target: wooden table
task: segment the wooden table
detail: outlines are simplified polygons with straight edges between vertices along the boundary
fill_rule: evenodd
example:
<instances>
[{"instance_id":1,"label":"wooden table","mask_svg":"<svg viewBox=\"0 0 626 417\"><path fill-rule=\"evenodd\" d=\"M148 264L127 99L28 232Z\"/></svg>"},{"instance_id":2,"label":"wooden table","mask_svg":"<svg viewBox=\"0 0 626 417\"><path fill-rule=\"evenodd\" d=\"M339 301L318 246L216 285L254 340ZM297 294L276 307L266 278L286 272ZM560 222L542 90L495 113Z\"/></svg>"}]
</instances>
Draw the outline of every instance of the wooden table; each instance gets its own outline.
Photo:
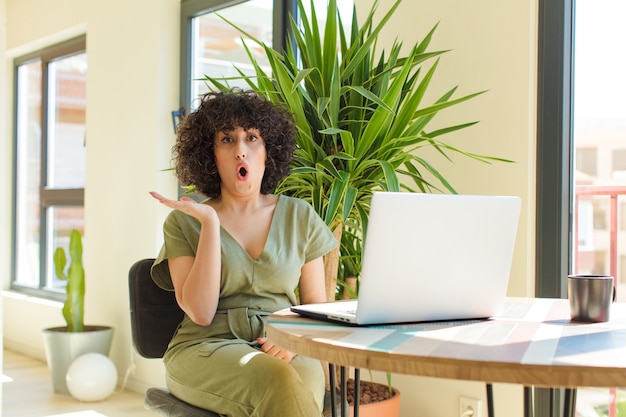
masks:
<instances>
[{"instance_id":1,"label":"wooden table","mask_svg":"<svg viewBox=\"0 0 626 417\"><path fill-rule=\"evenodd\" d=\"M566 387L565 415L574 415L576 387L626 387L626 303L614 303L611 310L611 321L603 323L574 323L570 321L568 300L559 299L508 298L502 313L492 319L360 327L354 327L302 318L286 309L271 315L268 321L267 335L275 344L302 355L312 357L342 366L396 373L462 380L483 381L487 383L515 383L530 387ZM526 415L530 415L529 404L525 398Z\"/></svg>"}]
</instances>

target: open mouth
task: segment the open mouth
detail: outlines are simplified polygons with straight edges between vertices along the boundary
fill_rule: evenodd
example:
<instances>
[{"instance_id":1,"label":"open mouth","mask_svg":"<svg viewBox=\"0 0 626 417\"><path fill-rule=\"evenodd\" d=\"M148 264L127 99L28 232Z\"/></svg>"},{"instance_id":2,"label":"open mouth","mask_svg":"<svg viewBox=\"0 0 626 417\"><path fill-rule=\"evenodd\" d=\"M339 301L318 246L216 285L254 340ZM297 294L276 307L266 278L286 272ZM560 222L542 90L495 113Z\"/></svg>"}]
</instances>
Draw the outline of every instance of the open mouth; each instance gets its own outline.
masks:
<instances>
[{"instance_id":1,"label":"open mouth","mask_svg":"<svg viewBox=\"0 0 626 417\"><path fill-rule=\"evenodd\" d=\"M241 179L242 179L246 178L248 174L248 170L247 167L243 166L240 166L237 170L238 177Z\"/></svg>"}]
</instances>

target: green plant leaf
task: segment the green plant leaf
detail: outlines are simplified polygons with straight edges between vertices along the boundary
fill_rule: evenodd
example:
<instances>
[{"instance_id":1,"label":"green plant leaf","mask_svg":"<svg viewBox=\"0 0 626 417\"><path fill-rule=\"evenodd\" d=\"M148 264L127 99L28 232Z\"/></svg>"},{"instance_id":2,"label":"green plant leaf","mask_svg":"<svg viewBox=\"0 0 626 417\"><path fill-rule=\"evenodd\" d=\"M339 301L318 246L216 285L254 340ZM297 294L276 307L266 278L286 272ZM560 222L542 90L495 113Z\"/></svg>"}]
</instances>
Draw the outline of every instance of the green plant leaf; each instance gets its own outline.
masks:
<instances>
[{"instance_id":1,"label":"green plant leaf","mask_svg":"<svg viewBox=\"0 0 626 417\"><path fill-rule=\"evenodd\" d=\"M65 272L65 267L67 263L67 260L65 252L62 248L57 248L54 253L53 257L55 269L55 273L58 278L62 280L67 280L68 278Z\"/></svg>"},{"instance_id":2,"label":"green plant leaf","mask_svg":"<svg viewBox=\"0 0 626 417\"><path fill-rule=\"evenodd\" d=\"M337 178L335 178L330 189L330 195L328 201L328 208L324 219L327 225L333 224L336 220L336 213L338 213L343 201L348 185L349 178L347 173L343 172L339 172Z\"/></svg>"}]
</instances>

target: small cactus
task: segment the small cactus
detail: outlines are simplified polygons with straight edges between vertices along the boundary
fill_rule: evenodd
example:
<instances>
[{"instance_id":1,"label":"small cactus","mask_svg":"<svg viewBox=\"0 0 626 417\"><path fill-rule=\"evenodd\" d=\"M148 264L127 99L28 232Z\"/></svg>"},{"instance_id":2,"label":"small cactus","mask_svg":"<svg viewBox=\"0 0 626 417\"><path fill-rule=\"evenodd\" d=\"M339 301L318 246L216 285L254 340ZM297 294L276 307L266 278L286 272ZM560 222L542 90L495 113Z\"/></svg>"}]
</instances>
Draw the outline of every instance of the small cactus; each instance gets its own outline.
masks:
<instances>
[{"instance_id":1,"label":"small cactus","mask_svg":"<svg viewBox=\"0 0 626 417\"><path fill-rule=\"evenodd\" d=\"M65 269L67 260L64 248L57 248L54 254L55 273L59 279L68 281L66 287L67 297L62 312L67 325L68 332L80 332L84 331L84 304L85 282L85 274L82 262L82 241L80 232L77 230L72 230L70 236L69 251L70 259L70 263L66 274Z\"/></svg>"}]
</instances>

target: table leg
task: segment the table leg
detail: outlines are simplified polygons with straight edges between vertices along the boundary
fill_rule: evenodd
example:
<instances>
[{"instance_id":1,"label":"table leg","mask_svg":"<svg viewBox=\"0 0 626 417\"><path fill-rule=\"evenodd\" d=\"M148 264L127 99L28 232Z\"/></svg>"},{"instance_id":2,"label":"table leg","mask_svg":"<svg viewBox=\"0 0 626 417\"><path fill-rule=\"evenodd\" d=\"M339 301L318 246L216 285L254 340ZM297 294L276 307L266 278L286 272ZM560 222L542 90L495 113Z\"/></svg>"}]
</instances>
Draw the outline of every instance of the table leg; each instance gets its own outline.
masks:
<instances>
[{"instance_id":1,"label":"table leg","mask_svg":"<svg viewBox=\"0 0 626 417\"><path fill-rule=\"evenodd\" d=\"M337 417L336 406L336 392L335 383L336 385L335 376L335 368L334 364L329 363L329 382L330 390L331 412L331 417ZM343 405L342 408L343 411Z\"/></svg>"},{"instance_id":2,"label":"table leg","mask_svg":"<svg viewBox=\"0 0 626 417\"><path fill-rule=\"evenodd\" d=\"M524 394L524 417L532 417L534 413L533 404L532 391L532 387L524 386L523 390Z\"/></svg>"},{"instance_id":3,"label":"table leg","mask_svg":"<svg viewBox=\"0 0 626 417\"><path fill-rule=\"evenodd\" d=\"M341 416L344 417L349 417L347 416L346 415L346 411L344 405L347 401L347 386L346 367L341 365L340 370L340 377L341 393L340 397L341 409Z\"/></svg>"},{"instance_id":4,"label":"table leg","mask_svg":"<svg viewBox=\"0 0 626 417\"><path fill-rule=\"evenodd\" d=\"M360 369L355 369L354 373L355 377L354 376L355 382L354 404L354 417L359 417L360 397Z\"/></svg>"},{"instance_id":5,"label":"table leg","mask_svg":"<svg viewBox=\"0 0 626 417\"><path fill-rule=\"evenodd\" d=\"M564 404L563 417L575 417L576 407L576 402L577 388L566 388L564 395Z\"/></svg>"},{"instance_id":6,"label":"table leg","mask_svg":"<svg viewBox=\"0 0 626 417\"><path fill-rule=\"evenodd\" d=\"M349 417L345 415L349 412L349 407L346 407L347 401L347 374L345 366L340 366L340 391L341 417ZM331 417L337 417L336 406L337 400L336 402L335 375L335 364L329 364L329 380L330 390L331 412ZM359 417L360 395L360 369L355 369L355 396L353 410L354 408L354 417Z\"/></svg>"},{"instance_id":7,"label":"table leg","mask_svg":"<svg viewBox=\"0 0 626 417\"><path fill-rule=\"evenodd\" d=\"M494 417L495 415L494 411L493 390L492 384L488 383L486 384L487 400L487 416L490 417Z\"/></svg>"}]
</instances>

